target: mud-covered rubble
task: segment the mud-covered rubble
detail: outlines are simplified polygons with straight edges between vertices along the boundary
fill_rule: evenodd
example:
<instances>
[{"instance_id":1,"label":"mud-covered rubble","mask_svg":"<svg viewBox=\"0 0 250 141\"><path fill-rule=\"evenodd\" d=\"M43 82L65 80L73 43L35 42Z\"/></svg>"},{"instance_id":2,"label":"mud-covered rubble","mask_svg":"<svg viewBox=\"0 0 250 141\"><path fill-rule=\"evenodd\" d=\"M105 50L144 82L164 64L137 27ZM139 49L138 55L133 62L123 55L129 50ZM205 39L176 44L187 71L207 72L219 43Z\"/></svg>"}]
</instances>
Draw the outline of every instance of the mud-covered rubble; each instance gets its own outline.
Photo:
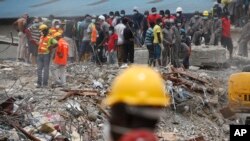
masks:
<instances>
[{"instance_id":1,"label":"mud-covered rubble","mask_svg":"<svg viewBox=\"0 0 250 141\"><path fill-rule=\"evenodd\" d=\"M112 81L122 69L115 66L109 66L105 65L97 67L93 64L69 64L67 68L67 80L68 84L64 88L58 87L54 87L39 89L35 88L36 78L36 67L28 64L17 62L5 61L0 64L0 98L5 97L5 102L8 98L12 98L16 100L9 104L9 108L7 112L0 108L0 140L15 138L14 140L48 140L53 140L60 138L68 139L73 141L86 140L100 141L104 140L104 134L103 130L109 115L108 109L102 105L102 101L109 91ZM157 133L161 141L171 138L174 140L189 140L197 138L207 140L226 140L228 135L228 123L234 124L236 122L223 119L219 111L225 101L226 89L225 91L224 81L217 77L216 78L210 75L212 71L207 73L205 70L187 71L175 70L170 67L166 68L156 68L165 80L166 86L171 96L173 96L172 105L164 110L166 114L162 117L158 127ZM52 75L49 82L53 81ZM3 99L0 104L4 103ZM222 71L219 73L226 73Z\"/></svg>"}]
</instances>

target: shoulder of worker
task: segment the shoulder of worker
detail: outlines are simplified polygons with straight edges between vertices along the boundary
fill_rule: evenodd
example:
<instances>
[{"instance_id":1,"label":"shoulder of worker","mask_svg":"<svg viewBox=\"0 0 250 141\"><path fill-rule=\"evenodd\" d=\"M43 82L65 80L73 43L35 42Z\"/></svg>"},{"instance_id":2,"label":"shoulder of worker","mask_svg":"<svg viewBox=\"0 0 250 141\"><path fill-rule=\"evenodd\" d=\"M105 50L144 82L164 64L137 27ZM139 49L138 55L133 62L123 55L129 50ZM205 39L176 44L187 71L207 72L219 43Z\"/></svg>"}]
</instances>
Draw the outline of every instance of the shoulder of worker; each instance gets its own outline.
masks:
<instances>
[{"instance_id":1,"label":"shoulder of worker","mask_svg":"<svg viewBox=\"0 0 250 141\"><path fill-rule=\"evenodd\" d=\"M59 44L59 42L63 45L68 47L69 44L68 43L64 38L61 38L58 42Z\"/></svg>"}]
</instances>

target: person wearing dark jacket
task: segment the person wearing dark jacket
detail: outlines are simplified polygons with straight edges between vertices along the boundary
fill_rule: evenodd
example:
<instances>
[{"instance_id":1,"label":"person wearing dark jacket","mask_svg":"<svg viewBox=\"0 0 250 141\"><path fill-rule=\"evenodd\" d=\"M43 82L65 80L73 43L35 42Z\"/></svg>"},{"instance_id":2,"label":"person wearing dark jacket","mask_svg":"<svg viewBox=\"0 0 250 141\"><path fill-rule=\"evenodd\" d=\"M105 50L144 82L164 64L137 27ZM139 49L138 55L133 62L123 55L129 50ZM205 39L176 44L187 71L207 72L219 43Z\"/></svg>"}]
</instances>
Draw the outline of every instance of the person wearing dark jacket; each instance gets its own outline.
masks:
<instances>
[{"instance_id":1,"label":"person wearing dark jacket","mask_svg":"<svg viewBox=\"0 0 250 141\"><path fill-rule=\"evenodd\" d=\"M124 62L127 63L134 63L134 36L130 28L132 24L132 22L130 22L127 20L126 19L125 25L126 27L123 32L124 40Z\"/></svg>"},{"instance_id":2,"label":"person wearing dark jacket","mask_svg":"<svg viewBox=\"0 0 250 141\"><path fill-rule=\"evenodd\" d=\"M182 62L184 67L186 69L190 68L189 67L189 59L191 51L191 41L189 37L188 37L186 32L185 29L181 29L181 34L180 32L181 38L181 46L179 54L180 54L180 58L184 60Z\"/></svg>"},{"instance_id":3,"label":"person wearing dark jacket","mask_svg":"<svg viewBox=\"0 0 250 141\"><path fill-rule=\"evenodd\" d=\"M132 15L133 27L131 24L131 28L134 29L135 39L135 43L137 46L141 46L141 42L140 31L140 27L144 17L143 14L142 14L139 12L137 7L134 7L133 12L135 13Z\"/></svg>"},{"instance_id":4,"label":"person wearing dark jacket","mask_svg":"<svg viewBox=\"0 0 250 141\"><path fill-rule=\"evenodd\" d=\"M144 17L141 23L141 29L143 38L142 36L143 39L142 42L144 45L144 40L146 36L146 33L149 27L149 24L147 19L149 14L149 11L145 11L144 13Z\"/></svg>"}]
</instances>

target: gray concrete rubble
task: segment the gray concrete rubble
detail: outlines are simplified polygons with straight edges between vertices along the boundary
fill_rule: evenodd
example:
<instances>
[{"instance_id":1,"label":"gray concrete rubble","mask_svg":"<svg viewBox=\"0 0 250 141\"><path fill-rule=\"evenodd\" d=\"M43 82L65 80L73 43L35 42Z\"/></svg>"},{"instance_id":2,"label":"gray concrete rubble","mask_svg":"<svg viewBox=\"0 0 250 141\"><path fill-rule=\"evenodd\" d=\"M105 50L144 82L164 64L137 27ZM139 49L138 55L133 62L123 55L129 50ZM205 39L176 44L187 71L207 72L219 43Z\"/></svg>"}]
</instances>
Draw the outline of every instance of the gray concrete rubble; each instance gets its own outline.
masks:
<instances>
[{"instance_id":1,"label":"gray concrete rubble","mask_svg":"<svg viewBox=\"0 0 250 141\"><path fill-rule=\"evenodd\" d=\"M227 55L226 57L227 50L224 48L220 46L208 46L202 45L200 46L193 46L192 48L192 52L190 58L190 64L194 66L207 67L218 67L223 64L227 62Z\"/></svg>"},{"instance_id":2,"label":"gray concrete rubble","mask_svg":"<svg viewBox=\"0 0 250 141\"><path fill-rule=\"evenodd\" d=\"M135 55L134 61L139 64L147 64L148 62L148 50L145 48L141 48L139 49L135 49L135 53L134 57Z\"/></svg>"},{"instance_id":3,"label":"gray concrete rubble","mask_svg":"<svg viewBox=\"0 0 250 141\"><path fill-rule=\"evenodd\" d=\"M72 141L100 141L104 140L104 135L103 130L106 124L109 113L108 108L103 106L102 101L108 93L113 80L123 69L113 66L103 65L101 68L93 64L69 64L67 68L67 85L63 87L36 88L36 66L18 62L8 61L1 61L0 66L0 140L8 139L19 140L30 140L35 139L43 141L52 140L58 138L66 138ZM215 141L225 139L228 135L228 123L235 124L234 120L230 121L224 119L218 110L226 104L226 86L222 85L227 82L227 76L239 70L237 68L233 69L229 68L221 71L211 71L200 69L196 69L189 71L176 70L171 67L166 68L156 68L161 74L165 81L166 86L172 99L172 103L170 107L163 109L165 113L158 126L157 134L162 141L170 138L173 140L188 140L201 139ZM14 100L6 105L2 104L10 98ZM50 83L52 83L54 77L50 76ZM211 52L216 52L217 49L211 49ZM220 62L224 61L222 56ZM225 50L220 49L222 53ZM24 133L30 133L29 136Z\"/></svg>"}]
</instances>

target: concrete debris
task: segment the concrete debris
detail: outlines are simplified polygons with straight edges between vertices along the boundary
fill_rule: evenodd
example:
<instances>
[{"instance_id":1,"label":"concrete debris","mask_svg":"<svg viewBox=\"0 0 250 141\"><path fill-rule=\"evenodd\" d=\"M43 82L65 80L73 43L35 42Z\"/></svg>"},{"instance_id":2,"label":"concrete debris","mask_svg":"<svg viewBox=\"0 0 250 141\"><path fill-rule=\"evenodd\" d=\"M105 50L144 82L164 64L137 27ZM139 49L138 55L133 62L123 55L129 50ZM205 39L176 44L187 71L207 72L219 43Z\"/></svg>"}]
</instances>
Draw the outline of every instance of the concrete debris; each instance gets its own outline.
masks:
<instances>
[{"instance_id":1,"label":"concrete debris","mask_svg":"<svg viewBox=\"0 0 250 141\"><path fill-rule=\"evenodd\" d=\"M93 81L93 88L94 88L98 89L96 88L103 89L103 86L101 82L94 80Z\"/></svg>"},{"instance_id":2,"label":"concrete debris","mask_svg":"<svg viewBox=\"0 0 250 141\"><path fill-rule=\"evenodd\" d=\"M224 48L220 46L208 46L202 45L204 46L193 46L192 48L192 52L190 58L190 64L194 66L205 67L218 67L223 64L227 62L227 59L226 54L227 50Z\"/></svg>"},{"instance_id":3,"label":"concrete debris","mask_svg":"<svg viewBox=\"0 0 250 141\"><path fill-rule=\"evenodd\" d=\"M66 140L79 141L84 140L99 141L105 138L104 131L109 114L108 109L101 106L103 98L109 93L111 84L118 73L128 66L121 67L104 65L100 67L91 64L70 64L67 68L67 87L63 88L35 88L36 78L36 69L34 66L12 61L4 61L0 66L0 140L27 140L27 139L39 141L56 140ZM191 140L189 141L197 140L201 141L208 140L222 140L227 138L229 123L234 125L234 121L224 120L219 110L223 106L220 101L225 96L226 90L224 85L227 81L226 78L232 71L226 70L215 72L201 69L198 67L194 67L195 72L174 69L169 66L166 68L156 68L165 80L166 88L172 98L172 108L165 109L166 114L162 117L158 127L157 134L160 140ZM11 68L13 71L6 71L5 68ZM6 103L7 100L13 101Z\"/></svg>"}]
</instances>

